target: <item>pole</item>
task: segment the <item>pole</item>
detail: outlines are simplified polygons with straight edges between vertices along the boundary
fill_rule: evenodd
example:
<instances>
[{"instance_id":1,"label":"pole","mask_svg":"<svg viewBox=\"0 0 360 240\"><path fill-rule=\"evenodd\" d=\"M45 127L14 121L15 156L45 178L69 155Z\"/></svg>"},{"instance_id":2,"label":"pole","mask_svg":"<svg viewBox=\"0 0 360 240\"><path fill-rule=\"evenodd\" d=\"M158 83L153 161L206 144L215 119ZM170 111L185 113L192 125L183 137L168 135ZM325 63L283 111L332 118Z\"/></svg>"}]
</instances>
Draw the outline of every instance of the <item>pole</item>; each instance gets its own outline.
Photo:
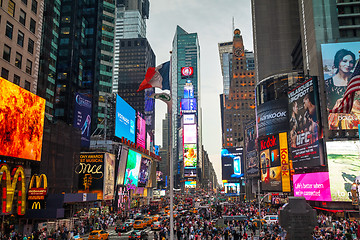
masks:
<instances>
[{"instance_id":1,"label":"pole","mask_svg":"<svg viewBox=\"0 0 360 240\"><path fill-rule=\"evenodd\" d=\"M174 188L174 184L173 167L173 160L172 162L173 154L173 145L172 143L173 139L172 129L173 131L172 120L172 104L167 104L168 108L169 120L170 129L169 127L170 135L169 147L170 149L170 157L169 161L170 165L170 240L174 240L174 227L173 208L173 199L174 191L173 193Z\"/></svg>"},{"instance_id":2,"label":"pole","mask_svg":"<svg viewBox=\"0 0 360 240\"><path fill-rule=\"evenodd\" d=\"M260 178L258 181L258 203L259 219L259 237L260 239L261 231L261 204L260 189Z\"/></svg>"}]
</instances>

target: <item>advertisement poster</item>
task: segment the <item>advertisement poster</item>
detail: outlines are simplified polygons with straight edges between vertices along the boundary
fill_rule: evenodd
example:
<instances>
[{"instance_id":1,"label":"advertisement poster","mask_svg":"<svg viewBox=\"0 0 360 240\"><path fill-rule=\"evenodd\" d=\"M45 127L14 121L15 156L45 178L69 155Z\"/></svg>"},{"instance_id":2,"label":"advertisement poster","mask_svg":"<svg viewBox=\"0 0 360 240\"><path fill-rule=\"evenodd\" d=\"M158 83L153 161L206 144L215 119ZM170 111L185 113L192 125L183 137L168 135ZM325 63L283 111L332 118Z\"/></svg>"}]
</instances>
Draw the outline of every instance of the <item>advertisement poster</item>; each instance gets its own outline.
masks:
<instances>
[{"instance_id":1,"label":"advertisement poster","mask_svg":"<svg viewBox=\"0 0 360 240\"><path fill-rule=\"evenodd\" d=\"M118 153L117 161L119 161L117 177L116 182L117 185L123 185L124 183L124 177L126 168L127 160L128 153L129 149L123 146L120 146Z\"/></svg>"},{"instance_id":2,"label":"advertisement poster","mask_svg":"<svg viewBox=\"0 0 360 240\"><path fill-rule=\"evenodd\" d=\"M79 165L75 167L75 172L78 176L78 186L79 192L94 193L98 193L98 199L103 199L102 196L104 180L104 163L105 153L84 153L79 155Z\"/></svg>"},{"instance_id":3,"label":"advertisement poster","mask_svg":"<svg viewBox=\"0 0 360 240\"><path fill-rule=\"evenodd\" d=\"M146 123L144 117L143 119L141 115L138 111L137 116L137 120L136 137L136 143L141 147L145 149L146 137Z\"/></svg>"},{"instance_id":4,"label":"advertisement poster","mask_svg":"<svg viewBox=\"0 0 360 240\"><path fill-rule=\"evenodd\" d=\"M195 121L195 114L184 114L183 117L183 124L193 124L197 123Z\"/></svg>"},{"instance_id":5,"label":"advertisement poster","mask_svg":"<svg viewBox=\"0 0 360 240\"><path fill-rule=\"evenodd\" d=\"M279 100L275 100L267 102L258 106L257 107L257 123L258 135L259 137L280 132L284 132L288 130L288 104L285 98Z\"/></svg>"},{"instance_id":6,"label":"advertisement poster","mask_svg":"<svg viewBox=\"0 0 360 240\"><path fill-rule=\"evenodd\" d=\"M240 193L240 183L224 183L224 188L226 195L230 196L233 195L239 195Z\"/></svg>"},{"instance_id":7,"label":"advertisement poster","mask_svg":"<svg viewBox=\"0 0 360 240\"><path fill-rule=\"evenodd\" d=\"M136 187L138 186L138 180L141 162L141 154L130 149L129 148L127 162L125 173L125 176L124 185L132 185Z\"/></svg>"},{"instance_id":8,"label":"advertisement poster","mask_svg":"<svg viewBox=\"0 0 360 240\"><path fill-rule=\"evenodd\" d=\"M257 154L256 141L256 132L255 134L256 122L254 121L251 123L246 125L245 128L245 147L246 151L245 162L246 172L248 177L254 177L259 176L259 159Z\"/></svg>"},{"instance_id":9,"label":"advertisement poster","mask_svg":"<svg viewBox=\"0 0 360 240\"><path fill-rule=\"evenodd\" d=\"M197 108L197 99L195 98L183 98L185 99L181 99L181 112L184 113L192 113L196 112Z\"/></svg>"},{"instance_id":10,"label":"advertisement poster","mask_svg":"<svg viewBox=\"0 0 360 240\"><path fill-rule=\"evenodd\" d=\"M351 201L351 187L355 180L360 180L360 146L359 139L355 141L340 141L326 142L327 155L328 161L329 176L332 201Z\"/></svg>"},{"instance_id":11,"label":"advertisement poster","mask_svg":"<svg viewBox=\"0 0 360 240\"><path fill-rule=\"evenodd\" d=\"M81 146L84 147L89 147L90 145L91 121L91 116L92 104L91 99L81 94L75 92L74 118L74 127L81 130Z\"/></svg>"},{"instance_id":12,"label":"advertisement poster","mask_svg":"<svg viewBox=\"0 0 360 240\"><path fill-rule=\"evenodd\" d=\"M136 111L125 101L118 95L117 94L116 102L116 106L115 127L115 136L119 138L123 137L135 143L135 121Z\"/></svg>"},{"instance_id":13,"label":"advertisement poster","mask_svg":"<svg viewBox=\"0 0 360 240\"><path fill-rule=\"evenodd\" d=\"M155 127L155 115L154 111L155 103L155 99L150 97L155 92L154 88L149 88L144 90L145 94L145 106L144 113L146 125L147 126L151 129L154 129Z\"/></svg>"},{"instance_id":14,"label":"advertisement poster","mask_svg":"<svg viewBox=\"0 0 360 240\"><path fill-rule=\"evenodd\" d=\"M196 168L192 169L186 169L185 167L184 172L184 177L191 178L197 177L196 176Z\"/></svg>"},{"instance_id":15,"label":"advertisement poster","mask_svg":"<svg viewBox=\"0 0 360 240\"><path fill-rule=\"evenodd\" d=\"M185 181L185 188L196 188L196 181Z\"/></svg>"},{"instance_id":16,"label":"advertisement poster","mask_svg":"<svg viewBox=\"0 0 360 240\"><path fill-rule=\"evenodd\" d=\"M339 43L321 44L322 60L325 85L325 90L327 97L327 109L329 110L337 107L343 97L344 93L345 93L350 76L354 69L356 61L358 60L358 53L360 49L360 42L348 42L344 43ZM331 137L354 136L358 136L357 130L360 122L360 105L358 93L356 93L352 111L349 114L335 113L328 114L328 124L329 130L333 130Z\"/></svg>"},{"instance_id":17,"label":"advertisement poster","mask_svg":"<svg viewBox=\"0 0 360 240\"><path fill-rule=\"evenodd\" d=\"M317 201L331 201L330 183L329 178L329 172L315 172L317 173L297 174L293 175L293 181L294 197L305 197L306 200Z\"/></svg>"},{"instance_id":18,"label":"advertisement poster","mask_svg":"<svg viewBox=\"0 0 360 240\"><path fill-rule=\"evenodd\" d=\"M105 153L105 174L103 192L103 200L112 200L114 197L114 186L115 166L115 154Z\"/></svg>"},{"instance_id":19,"label":"advertisement poster","mask_svg":"<svg viewBox=\"0 0 360 240\"><path fill-rule=\"evenodd\" d=\"M241 147L239 148L232 148L222 149L221 153L222 165L222 180L231 180L238 179L244 176L243 167L243 148Z\"/></svg>"},{"instance_id":20,"label":"advertisement poster","mask_svg":"<svg viewBox=\"0 0 360 240\"><path fill-rule=\"evenodd\" d=\"M196 168L197 166L197 149L196 144L184 144L184 167L187 168Z\"/></svg>"},{"instance_id":21,"label":"advertisement poster","mask_svg":"<svg viewBox=\"0 0 360 240\"><path fill-rule=\"evenodd\" d=\"M39 161L41 160L43 133L45 110L45 100L30 92L0 77L0 146L0 155Z\"/></svg>"},{"instance_id":22,"label":"advertisement poster","mask_svg":"<svg viewBox=\"0 0 360 240\"><path fill-rule=\"evenodd\" d=\"M320 132L317 104L315 102L314 80L311 78L298 86L294 86L291 91L288 92L289 106L289 123L290 127L289 134L290 142L289 146L292 157L293 167L296 169L300 167L312 167L321 165L320 158L319 136Z\"/></svg>"},{"instance_id":23,"label":"advertisement poster","mask_svg":"<svg viewBox=\"0 0 360 240\"><path fill-rule=\"evenodd\" d=\"M164 181L163 177L163 173L160 171L156 171L156 180L157 182Z\"/></svg>"},{"instance_id":24,"label":"advertisement poster","mask_svg":"<svg viewBox=\"0 0 360 240\"><path fill-rule=\"evenodd\" d=\"M151 160L148 158L142 156L140 168L139 179L139 186L145 186L147 183L149 179L151 167Z\"/></svg>"},{"instance_id":25,"label":"advertisement poster","mask_svg":"<svg viewBox=\"0 0 360 240\"><path fill-rule=\"evenodd\" d=\"M184 138L184 143L197 143L197 125L195 124L193 125L185 125L183 126L184 132L183 134Z\"/></svg>"}]
</instances>

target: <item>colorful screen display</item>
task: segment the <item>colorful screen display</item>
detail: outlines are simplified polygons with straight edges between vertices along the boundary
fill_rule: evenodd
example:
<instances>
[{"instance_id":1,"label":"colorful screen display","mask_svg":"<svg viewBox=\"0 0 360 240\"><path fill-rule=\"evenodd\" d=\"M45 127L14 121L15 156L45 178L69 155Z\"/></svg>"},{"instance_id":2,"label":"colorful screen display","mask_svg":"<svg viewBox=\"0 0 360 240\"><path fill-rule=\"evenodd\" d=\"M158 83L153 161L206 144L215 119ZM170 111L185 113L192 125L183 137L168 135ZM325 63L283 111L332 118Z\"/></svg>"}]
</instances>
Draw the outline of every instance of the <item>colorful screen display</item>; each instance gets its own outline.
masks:
<instances>
[{"instance_id":1,"label":"colorful screen display","mask_svg":"<svg viewBox=\"0 0 360 240\"><path fill-rule=\"evenodd\" d=\"M255 121L245 126L245 139L246 157L245 155L246 160L245 169L246 167L247 176L250 177L259 176L259 163L256 145L256 140L255 142L256 137L255 130L256 126L255 125Z\"/></svg>"},{"instance_id":2,"label":"colorful screen display","mask_svg":"<svg viewBox=\"0 0 360 240\"><path fill-rule=\"evenodd\" d=\"M185 99L181 99L181 111L184 113L191 113L196 112L197 108L197 99L195 98L183 98Z\"/></svg>"},{"instance_id":3,"label":"colorful screen display","mask_svg":"<svg viewBox=\"0 0 360 240\"><path fill-rule=\"evenodd\" d=\"M91 99L81 94L77 93L75 93L75 97L74 116L74 127L81 130L81 146L85 147L89 147L90 145L91 121L91 112L92 104Z\"/></svg>"},{"instance_id":4,"label":"colorful screen display","mask_svg":"<svg viewBox=\"0 0 360 240\"><path fill-rule=\"evenodd\" d=\"M141 162L139 177L139 185L141 185L145 186L147 183L150 175L151 165L151 160L148 158L142 157Z\"/></svg>"},{"instance_id":5,"label":"colorful screen display","mask_svg":"<svg viewBox=\"0 0 360 240\"><path fill-rule=\"evenodd\" d=\"M195 124L191 125L185 125L183 126L184 130L183 137L184 135L184 143L197 143L197 125Z\"/></svg>"},{"instance_id":6,"label":"colorful screen display","mask_svg":"<svg viewBox=\"0 0 360 240\"><path fill-rule=\"evenodd\" d=\"M196 181L185 181L185 188L196 188Z\"/></svg>"},{"instance_id":7,"label":"colorful screen display","mask_svg":"<svg viewBox=\"0 0 360 240\"><path fill-rule=\"evenodd\" d=\"M124 182L124 178L126 166L128 153L128 148L124 147L125 146L120 146L118 153L117 161L119 161L118 171L117 175L116 184L118 185L122 185Z\"/></svg>"},{"instance_id":8,"label":"colorful screen display","mask_svg":"<svg viewBox=\"0 0 360 240\"><path fill-rule=\"evenodd\" d=\"M184 88L184 98L194 98L194 96L193 85L185 85Z\"/></svg>"},{"instance_id":9,"label":"colorful screen display","mask_svg":"<svg viewBox=\"0 0 360 240\"><path fill-rule=\"evenodd\" d=\"M194 72L193 67L182 67L181 69L181 73L182 77L188 77L192 76Z\"/></svg>"},{"instance_id":10,"label":"colorful screen display","mask_svg":"<svg viewBox=\"0 0 360 240\"><path fill-rule=\"evenodd\" d=\"M360 48L360 42L348 42L342 43L321 44L322 60L325 85L325 90L327 97L327 110L332 109L337 106L343 97L347 87L351 73L353 72ZM353 108L350 114L336 114L334 113L328 114L328 124L329 130L333 130L330 137L352 136L356 136L359 122L360 124L360 103L358 99L358 93L356 93ZM348 130L346 131L339 131L341 130Z\"/></svg>"},{"instance_id":11,"label":"colorful screen display","mask_svg":"<svg viewBox=\"0 0 360 240\"><path fill-rule=\"evenodd\" d=\"M138 186L139 170L140 172L141 158L142 158L141 154L129 149L128 154L127 163L126 167L125 176L124 185L133 185L137 187Z\"/></svg>"},{"instance_id":12,"label":"colorful screen display","mask_svg":"<svg viewBox=\"0 0 360 240\"><path fill-rule=\"evenodd\" d=\"M163 173L160 171L156 171L156 178L157 182L163 181Z\"/></svg>"},{"instance_id":13,"label":"colorful screen display","mask_svg":"<svg viewBox=\"0 0 360 240\"><path fill-rule=\"evenodd\" d=\"M184 167L187 168L196 168L197 166L197 148L196 144L184 144Z\"/></svg>"},{"instance_id":14,"label":"colorful screen display","mask_svg":"<svg viewBox=\"0 0 360 240\"><path fill-rule=\"evenodd\" d=\"M141 147L145 149L146 145L146 123L144 119L145 118L142 118L140 113L137 113L137 121L136 138L136 143Z\"/></svg>"},{"instance_id":15,"label":"colorful screen display","mask_svg":"<svg viewBox=\"0 0 360 240\"><path fill-rule=\"evenodd\" d=\"M196 172L197 172L196 168L192 168L192 169L185 168L184 171L184 177L192 178L196 177Z\"/></svg>"},{"instance_id":16,"label":"colorful screen display","mask_svg":"<svg viewBox=\"0 0 360 240\"><path fill-rule=\"evenodd\" d=\"M226 194L229 195L236 195L240 194L240 183L224 183L223 186L224 184L224 189Z\"/></svg>"},{"instance_id":17,"label":"colorful screen display","mask_svg":"<svg viewBox=\"0 0 360 240\"><path fill-rule=\"evenodd\" d=\"M104 183L104 177L105 171L104 167L105 155L104 153L84 153L79 155L79 165L75 168L75 172L78 176L78 188L80 192L94 192L101 193L98 195L98 199L102 199L102 195Z\"/></svg>"},{"instance_id":18,"label":"colorful screen display","mask_svg":"<svg viewBox=\"0 0 360 240\"><path fill-rule=\"evenodd\" d=\"M103 196L103 200L112 200L114 197L114 187L115 167L115 154L105 153L105 172L104 177Z\"/></svg>"},{"instance_id":19,"label":"colorful screen display","mask_svg":"<svg viewBox=\"0 0 360 240\"><path fill-rule=\"evenodd\" d=\"M299 197L305 197L306 200L317 201L331 201L330 183L329 178L329 172L316 172L318 173L297 174L293 175L294 196Z\"/></svg>"},{"instance_id":20,"label":"colorful screen display","mask_svg":"<svg viewBox=\"0 0 360 240\"><path fill-rule=\"evenodd\" d=\"M30 92L0 77L0 146L0 155L39 161L41 160L45 108L45 100Z\"/></svg>"},{"instance_id":21,"label":"colorful screen display","mask_svg":"<svg viewBox=\"0 0 360 240\"><path fill-rule=\"evenodd\" d=\"M123 137L135 143L135 119L136 113L134 109L125 101L118 95L117 94L116 103L115 132L115 136L119 138Z\"/></svg>"},{"instance_id":22,"label":"colorful screen display","mask_svg":"<svg viewBox=\"0 0 360 240\"><path fill-rule=\"evenodd\" d=\"M183 117L183 124L195 124L195 114L184 114Z\"/></svg>"},{"instance_id":23,"label":"colorful screen display","mask_svg":"<svg viewBox=\"0 0 360 240\"><path fill-rule=\"evenodd\" d=\"M222 149L221 153L222 165L222 179L224 180L228 180L241 178L244 174L243 169L243 148L228 148L226 149Z\"/></svg>"}]
</instances>

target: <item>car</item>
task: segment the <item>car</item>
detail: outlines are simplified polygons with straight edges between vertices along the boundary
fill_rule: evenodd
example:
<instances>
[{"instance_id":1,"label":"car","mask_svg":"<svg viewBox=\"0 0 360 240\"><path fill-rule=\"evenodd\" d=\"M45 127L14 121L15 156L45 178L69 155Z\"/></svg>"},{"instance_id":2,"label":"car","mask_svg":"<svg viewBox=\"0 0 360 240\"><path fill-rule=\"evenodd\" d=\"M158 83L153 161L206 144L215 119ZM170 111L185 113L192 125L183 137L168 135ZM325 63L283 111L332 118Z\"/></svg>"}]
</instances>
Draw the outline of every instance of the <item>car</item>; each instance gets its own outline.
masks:
<instances>
[{"instance_id":1,"label":"car","mask_svg":"<svg viewBox=\"0 0 360 240\"><path fill-rule=\"evenodd\" d=\"M153 222L155 222L161 220L161 217L158 215L156 215L152 217Z\"/></svg>"},{"instance_id":2,"label":"car","mask_svg":"<svg viewBox=\"0 0 360 240\"><path fill-rule=\"evenodd\" d=\"M161 222L159 221L155 221L157 222L153 222L151 225L151 230L160 230L161 228Z\"/></svg>"},{"instance_id":3,"label":"car","mask_svg":"<svg viewBox=\"0 0 360 240\"><path fill-rule=\"evenodd\" d=\"M153 221L152 217L144 217L143 221L145 222L147 226L150 226L151 225Z\"/></svg>"},{"instance_id":4,"label":"car","mask_svg":"<svg viewBox=\"0 0 360 240\"><path fill-rule=\"evenodd\" d=\"M276 223L278 222L278 215L265 215L264 217L264 221L265 220L267 224Z\"/></svg>"},{"instance_id":5,"label":"car","mask_svg":"<svg viewBox=\"0 0 360 240\"><path fill-rule=\"evenodd\" d=\"M139 239L148 240L149 238L148 239L148 234L143 230L139 231L141 230L135 230L131 232L129 236L129 239Z\"/></svg>"},{"instance_id":6,"label":"car","mask_svg":"<svg viewBox=\"0 0 360 240\"><path fill-rule=\"evenodd\" d=\"M141 220L135 220L133 227L135 229L142 229L146 228L147 225L145 221Z\"/></svg>"},{"instance_id":7,"label":"car","mask_svg":"<svg viewBox=\"0 0 360 240\"><path fill-rule=\"evenodd\" d=\"M129 224L127 225L133 226L133 225L135 221L134 219L128 219L123 223Z\"/></svg>"},{"instance_id":8,"label":"car","mask_svg":"<svg viewBox=\"0 0 360 240\"><path fill-rule=\"evenodd\" d=\"M109 237L109 233L103 230L93 230L89 235L88 240L107 240Z\"/></svg>"},{"instance_id":9,"label":"car","mask_svg":"<svg viewBox=\"0 0 360 240\"><path fill-rule=\"evenodd\" d=\"M131 230L132 229L132 225L128 225L130 224L124 222L123 224L117 224L115 228L115 232L127 232Z\"/></svg>"}]
</instances>

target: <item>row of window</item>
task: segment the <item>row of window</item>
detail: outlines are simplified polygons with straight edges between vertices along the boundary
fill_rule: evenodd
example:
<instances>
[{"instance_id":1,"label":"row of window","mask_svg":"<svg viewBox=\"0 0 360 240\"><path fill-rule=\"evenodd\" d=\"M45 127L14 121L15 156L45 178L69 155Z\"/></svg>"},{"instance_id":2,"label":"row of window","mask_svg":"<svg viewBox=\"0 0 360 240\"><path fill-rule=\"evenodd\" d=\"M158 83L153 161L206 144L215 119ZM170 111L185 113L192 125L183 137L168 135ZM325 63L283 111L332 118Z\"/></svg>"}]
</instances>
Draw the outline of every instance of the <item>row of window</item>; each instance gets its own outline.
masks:
<instances>
[{"instance_id":1,"label":"row of window","mask_svg":"<svg viewBox=\"0 0 360 240\"><path fill-rule=\"evenodd\" d=\"M9 0L8 7L8 12L11 16L15 18L15 5L14 1L10 0ZM19 21L22 25L26 26L26 12L22 9L20 7L19 17ZM30 20L29 29L30 31L35 34L36 28L36 21L32 18L30 16ZM36 15L37 11L37 5L38 5L36 0L32 0L32 10ZM21 0L25 3L24 1L28 2L26 1L28 0Z\"/></svg>"},{"instance_id":2,"label":"row of window","mask_svg":"<svg viewBox=\"0 0 360 240\"><path fill-rule=\"evenodd\" d=\"M9 22L7 21L6 27L5 34L8 38L13 39L14 26ZM24 34L22 31L18 30L17 40L17 44L22 47L24 46ZM34 41L30 38L28 38L28 44L27 49L29 53L33 54L34 52Z\"/></svg>"},{"instance_id":3,"label":"row of window","mask_svg":"<svg viewBox=\"0 0 360 240\"><path fill-rule=\"evenodd\" d=\"M1 77L5 79L10 80L9 77L9 70L7 70L7 69L3 67L1 70ZM14 73L13 82L13 83L20 86L20 76L19 76L15 74ZM29 91L30 91L30 87L31 85L29 81L25 80L24 88Z\"/></svg>"},{"instance_id":4,"label":"row of window","mask_svg":"<svg viewBox=\"0 0 360 240\"><path fill-rule=\"evenodd\" d=\"M4 44L3 53L3 59L9 62L11 61L11 47L7 46L9 45ZM16 52L15 57L15 66L19 68L20 69L22 69L22 65L23 57L20 53ZM31 60L27 59L26 62L25 72L29 74L30 76L32 73L32 66L33 64Z\"/></svg>"}]
</instances>

